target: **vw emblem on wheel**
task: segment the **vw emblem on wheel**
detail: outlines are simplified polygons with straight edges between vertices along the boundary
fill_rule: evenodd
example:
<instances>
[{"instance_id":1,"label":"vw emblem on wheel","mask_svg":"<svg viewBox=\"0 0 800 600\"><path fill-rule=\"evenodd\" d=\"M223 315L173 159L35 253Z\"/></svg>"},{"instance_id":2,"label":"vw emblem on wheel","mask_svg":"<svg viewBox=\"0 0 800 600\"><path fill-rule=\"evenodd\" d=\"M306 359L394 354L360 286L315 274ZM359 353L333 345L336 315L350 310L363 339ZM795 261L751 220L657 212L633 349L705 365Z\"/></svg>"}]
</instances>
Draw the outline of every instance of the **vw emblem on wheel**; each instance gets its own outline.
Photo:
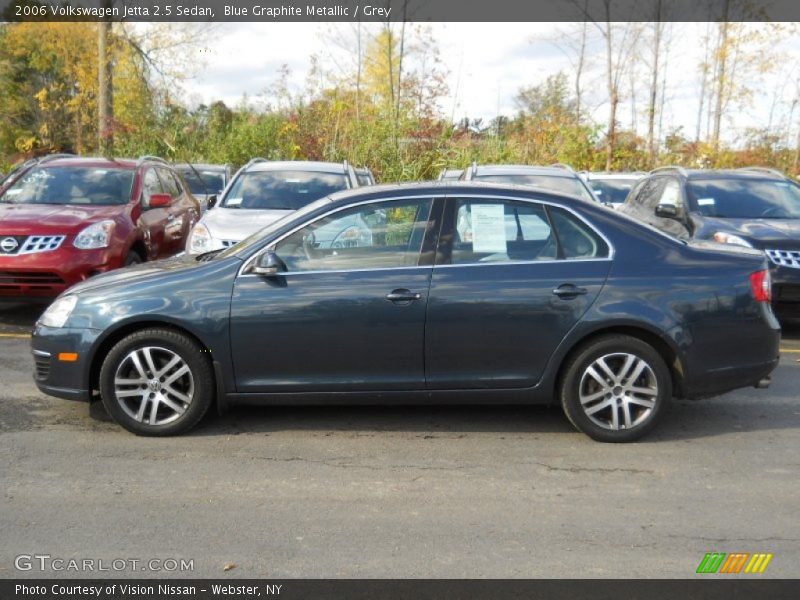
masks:
<instances>
[{"instance_id":1,"label":"vw emblem on wheel","mask_svg":"<svg viewBox=\"0 0 800 600\"><path fill-rule=\"evenodd\" d=\"M0 241L0 249L5 253L13 253L18 248L19 244L15 238L11 237L6 237Z\"/></svg>"}]
</instances>

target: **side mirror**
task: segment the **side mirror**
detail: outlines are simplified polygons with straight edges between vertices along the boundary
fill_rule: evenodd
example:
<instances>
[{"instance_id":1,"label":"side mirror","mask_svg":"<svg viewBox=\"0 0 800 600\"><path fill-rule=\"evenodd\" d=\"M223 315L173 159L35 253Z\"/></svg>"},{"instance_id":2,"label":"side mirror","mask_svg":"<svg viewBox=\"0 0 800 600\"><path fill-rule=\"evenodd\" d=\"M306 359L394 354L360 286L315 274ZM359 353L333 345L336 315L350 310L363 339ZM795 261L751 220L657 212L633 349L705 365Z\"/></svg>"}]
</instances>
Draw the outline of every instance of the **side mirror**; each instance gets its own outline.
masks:
<instances>
[{"instance_id":1,"label":"side mirror","mask_svg":"<svg viewBox=\"0 0 800 600\"><path fill-rule=\"evenodd\" d=\"M211 195L207 197L206 204L206 208L209 209L213 208L216 204L218 199L218 195Z\"/></svg>"},{"instance_id":2,"label":"side mirror","mask_svg":"<svg viewBox=\"0 0 800 600\"><path fill-rule=\"evenodd\" d=\"M274 251L269 250L258 256L252 269L252 272L258 275L267 276L274 276L287 270L284 262L276 255Z\"/></svg>"},{"instance_id":3,"label":"side mirror","mask_svg":"<svg viewBox=\"0 0 800 600\"><path fill-rule=\"evenodd\" d=\"M150 195L149 200L147 206L149 208L162 208L170 206L172 202L172 197L168 194L159 193Z\"/></svg>"},{"instance_id":4,"label":"side mirror","mask_svg":"<svg viewBox=\"0 0 800 600\"><path fill-rule=\"evenodd\" d=\"M676 205L668 204L659 204L655 209L655 215L662 218L674 219L679 218L679 210Z\"/></svg>"}]
</instances>

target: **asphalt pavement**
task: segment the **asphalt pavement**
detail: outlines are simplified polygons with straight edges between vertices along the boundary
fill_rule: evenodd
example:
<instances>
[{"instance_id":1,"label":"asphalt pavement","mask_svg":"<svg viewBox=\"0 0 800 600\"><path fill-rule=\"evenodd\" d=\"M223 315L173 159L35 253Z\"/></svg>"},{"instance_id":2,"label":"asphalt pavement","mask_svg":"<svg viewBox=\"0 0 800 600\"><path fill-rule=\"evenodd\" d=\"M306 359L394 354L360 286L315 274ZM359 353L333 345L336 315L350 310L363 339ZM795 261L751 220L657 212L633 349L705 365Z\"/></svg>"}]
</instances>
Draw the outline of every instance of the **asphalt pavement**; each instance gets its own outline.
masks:
<instances>
[{"instance_id":1,"label":"asphalt pavement","mask_svg":"<svg viewBox=\"0 0 800 600\"><path fill-rule=\"evenodd\" d=\"M574 431L558 409L535 407L314 407L237 408L221 418L214 415L188 436L164 439L137 438L112 423L101 408L42 396L33 385L28 333L43 305L0 305L0 494L0 577L186 576L191 577L692 577L706 551L774 554L762 577L800 577L800 453L800 325L786 328L781 363L768 390L747 389L699 402L675 402L657 431L642 442L626 445L601 445ZM127 561L122 571L17 570L19 556L49 555L52 559L90 559L109 567L114 559ZM192 571L156 570L168 559L192 561ZM139 566L152 559L163 561L150 568Z\"/></svg>"}]
</instances>

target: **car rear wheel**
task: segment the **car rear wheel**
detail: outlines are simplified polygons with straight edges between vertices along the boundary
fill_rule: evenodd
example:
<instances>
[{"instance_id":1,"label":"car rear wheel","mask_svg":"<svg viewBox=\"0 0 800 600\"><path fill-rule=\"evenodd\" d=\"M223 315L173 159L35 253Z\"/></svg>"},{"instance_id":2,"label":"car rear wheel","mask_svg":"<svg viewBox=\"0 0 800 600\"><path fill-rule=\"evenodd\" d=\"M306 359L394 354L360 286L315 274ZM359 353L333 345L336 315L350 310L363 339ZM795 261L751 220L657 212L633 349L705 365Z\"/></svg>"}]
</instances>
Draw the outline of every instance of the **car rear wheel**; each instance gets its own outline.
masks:
<instances>
[{"instance_id":1,"label":"car rear wheel","mask_svg":"<svg viewBox=\"0 0 800 600\"><path fill-rule=\"evenodd\" d=\"M654 428L665 412L672 395L672 384L669 371L661 355L650 345L639 339L623 335L610 335L593 340L578 351L566 366L559 393L564 412L575 427L597 441L610 442L629 442L640 438Z\"/></svg>"},{"instance_id":2,"label":"car rear wheel","mask_svg":"<svg viewBox=\"0 0 800 600\"><path fill-rule=\"evenodd\" d=\"M202 419L213 401L214 380L208 354L193 340L184 334L167 329L156 328L143 330L129 335L115 345L104 360L100 374L100 388L103 404L113 419L123 427L138 435L157 436L175 435L188 431Z\"/></svg>"}]
</instances>

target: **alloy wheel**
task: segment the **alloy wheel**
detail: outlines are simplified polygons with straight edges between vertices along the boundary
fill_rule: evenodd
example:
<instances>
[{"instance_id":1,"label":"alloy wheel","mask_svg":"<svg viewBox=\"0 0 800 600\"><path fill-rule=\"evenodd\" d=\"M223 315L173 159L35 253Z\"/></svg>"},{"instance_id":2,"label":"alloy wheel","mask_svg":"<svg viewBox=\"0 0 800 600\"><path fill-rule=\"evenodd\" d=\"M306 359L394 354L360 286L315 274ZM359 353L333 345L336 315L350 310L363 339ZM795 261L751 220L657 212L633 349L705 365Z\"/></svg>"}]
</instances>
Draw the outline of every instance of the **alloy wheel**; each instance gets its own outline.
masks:
<instances>
[{"instance_id":1,"label":"alloy wheel","mask_svg":"<svg viewBox=\"0 0 800 600\"><path fill-rule=\"evenodd\" d=\"M633 354L620 352L602 356L593 361L585 370L581 378L579 389L580 404L587 417L595 424L605 429L617 431L633 428L647 420L653 411L659 396L658 384L653 368L643 359Z\"/></svg>"},{"instance_id":2,"label":"alloy wheel","mask_svg":"<svg viewBox=\"0 0 800 600\"><path fill-rule=\"evenodd\" d=\"M193 399L195 390L193 374L188 364L176 353L163 347L145 346L130 351L120 362L114 377L114 393L119 405L127 415L139 422L150 425L164 425L179 419L186 411Z\"/></svg>"}]
</instances>

